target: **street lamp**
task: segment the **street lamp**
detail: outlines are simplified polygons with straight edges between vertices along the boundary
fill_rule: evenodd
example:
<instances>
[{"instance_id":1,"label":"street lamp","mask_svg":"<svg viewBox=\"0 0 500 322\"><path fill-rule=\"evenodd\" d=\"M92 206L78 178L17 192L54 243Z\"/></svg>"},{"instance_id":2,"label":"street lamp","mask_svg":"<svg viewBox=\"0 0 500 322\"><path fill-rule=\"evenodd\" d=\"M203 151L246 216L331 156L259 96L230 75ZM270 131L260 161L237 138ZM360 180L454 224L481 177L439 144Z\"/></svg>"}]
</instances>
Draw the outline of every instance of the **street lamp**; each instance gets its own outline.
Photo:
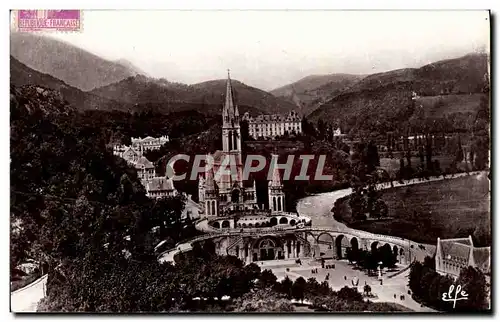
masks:
<instances>
[{"instance_id":1,"label":"street lamp","mask_svg":"<svg viewBox=\"0 0 500 322\"><path fill-rule=\"evenodd\" d=\"M382 286L383 281L382 278L382 271L381 267L383 263L381 260L378 264L378 278L380 281Z\"/></svg>"},{"instance_id":2,"label":"street lamp","mask_svg":"<svg viewBox=\"0 0 500 322\"><path fill-rule=\"evenodd\" d=\"M359 278L355 276L355 277L352 278L351 282L354 288L356 288L356 291L359 284Z\"/></svg>"}]
</instances>

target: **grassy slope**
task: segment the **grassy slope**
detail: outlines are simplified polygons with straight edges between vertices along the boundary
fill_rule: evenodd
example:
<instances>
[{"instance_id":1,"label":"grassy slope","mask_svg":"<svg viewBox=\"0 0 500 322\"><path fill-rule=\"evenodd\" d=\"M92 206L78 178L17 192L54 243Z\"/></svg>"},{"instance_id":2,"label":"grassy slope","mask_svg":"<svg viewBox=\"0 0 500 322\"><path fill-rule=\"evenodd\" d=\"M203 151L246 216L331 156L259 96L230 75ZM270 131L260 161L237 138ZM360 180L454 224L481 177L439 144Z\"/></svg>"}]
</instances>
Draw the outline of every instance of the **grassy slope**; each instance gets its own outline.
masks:
<instances>
[{"instance_id":1,"label":"grassy slope","mask_svg":"<svg viewBox=\"0 0 500 322\"><path fill-rule=\"evenodd\" d=\"M368 222L352 225L355 228L377 233L388 234L407 238L424 243L435 244L437 237L448 238L473 236L476 246L482 246L491 245L491 230L489 180L484 176L472 176L390 189L385 191L382 198L389 205L389 215L395 219L390 221ZM414 217L419 218L418 222Z\"/></svg>"},{"instance_id":2,"label":"grassy slope","mask_svg":"<svg viewBox=\"0 0 500 322\"><path fill-rule=\"evenodd\" d=\"M414 111L412 107L411 94L414 90L422 96L421 100L426 116L437 117L447 114L459 113L467 118L466 112L473 112L477 110L481 93L488 87L488 81L486 76L488 56L482 55L467 55L460 58L437 62L415 69L404 69L370 75L356 83L347 90L341 93L322 105L307 117L312 121L322 120L336 120L341 123L342 130L364 135L373 132L383 133L397 129L403 129L412 118ZM436 108L434 104L442 93L449 94L442 98L444 104Z\"/></svg>"},{"instance_id":3,"label":"grassy slope","mask_svg":"<svg viewBox=\"0 0 500 322\"><path fill-rule=\"evenodd\" d=\"M480 102L481 97L487 94L472 93L474 94L465 94L459 95L455 94L449 95L427 96L418 98L417 103L421 104L424 108L428 117L440 117L446 115L446 114L459 113L475 112Z\"/></svg>"}]
</instances>

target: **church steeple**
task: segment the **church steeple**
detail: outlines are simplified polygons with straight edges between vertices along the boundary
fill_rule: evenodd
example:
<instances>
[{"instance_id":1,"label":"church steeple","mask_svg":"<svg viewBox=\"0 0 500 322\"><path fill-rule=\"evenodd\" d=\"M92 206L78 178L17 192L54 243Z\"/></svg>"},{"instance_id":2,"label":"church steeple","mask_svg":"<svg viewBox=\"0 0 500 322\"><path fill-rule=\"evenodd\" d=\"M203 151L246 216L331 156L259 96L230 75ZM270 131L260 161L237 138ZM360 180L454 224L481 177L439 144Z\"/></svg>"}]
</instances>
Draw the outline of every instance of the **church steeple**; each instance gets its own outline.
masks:
<instances>
[{"instance_id":1,"label":"church steeple","mask_svg":"<svg viewBox=\"0 0 500 322\"><path fill-rule=\"evenodd\" d=\"M228 69L228 76L226 84L226 88L225 101L223 109L223 123L224 127L239 127L239 111L237 106L234 101L234 94L231 81L230 75L230 71Z\"/></svg>"},{"instance_id":2,"label":"church steeple","mask_svg":"<svg viewBox=\"0 0 500 322\"><path fill-rule=\"evenodd\" d=\"M237 151L241 151L241 143L240 124L239 111L237 106L234 101L234 94L231 81L229 70L228 71L228 76L226 84L226 92L222 115L223 115L223 150L226 152Z\"/></svg>"}]
</instances>

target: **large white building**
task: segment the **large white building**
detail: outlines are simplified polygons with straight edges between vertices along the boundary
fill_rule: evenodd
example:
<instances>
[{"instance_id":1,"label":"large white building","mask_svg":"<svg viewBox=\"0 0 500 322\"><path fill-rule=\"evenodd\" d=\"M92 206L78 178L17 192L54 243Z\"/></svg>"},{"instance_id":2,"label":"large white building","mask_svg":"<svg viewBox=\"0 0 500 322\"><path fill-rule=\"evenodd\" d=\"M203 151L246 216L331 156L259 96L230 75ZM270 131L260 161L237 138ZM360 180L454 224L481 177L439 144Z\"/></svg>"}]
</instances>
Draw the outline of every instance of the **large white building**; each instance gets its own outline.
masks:
<instances>
[{"instance_id":1,"label":"large white building","mask_svg":"<svg viewBox=\"0 0 500 322\"><path fill-rule=\"evenodd\" d=\"M251 117L248 112L243 115L243 120L248 122L249 135L255 139L264 138L273 138L284 135L285 133L292 134L298 134L302 133L301 120L300 116L296 112L292 111L287 115L260 115L255 118Z\"/></svg>"},{"instance_id":2,"label":"large white building","mask_svg":"<svg viewBox=\"0 0 500 322\"><path fill-rule=\"evenodd\" d=\"M131 138L132 146L134 149L142 151L151 150L156 150L161 148L165 143L169 142L169 137L167 136L163 136L159 138L154 138L150 136L144 138L138 137L140 138Z\"/></svg>"}]
</instances>

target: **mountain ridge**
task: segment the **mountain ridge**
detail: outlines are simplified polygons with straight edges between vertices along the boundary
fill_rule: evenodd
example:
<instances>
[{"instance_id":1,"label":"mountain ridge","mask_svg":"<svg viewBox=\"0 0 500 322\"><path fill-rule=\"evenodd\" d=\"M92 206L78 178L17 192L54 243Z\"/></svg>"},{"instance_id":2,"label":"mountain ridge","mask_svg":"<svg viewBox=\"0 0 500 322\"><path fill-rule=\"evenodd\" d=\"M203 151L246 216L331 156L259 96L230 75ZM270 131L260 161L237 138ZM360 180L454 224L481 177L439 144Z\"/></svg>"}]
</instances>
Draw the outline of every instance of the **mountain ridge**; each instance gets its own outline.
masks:
<instances>
[{"instance_id":1,"label":"mountain ridge","mask_svg":"<svg viewBox=\"0 0 500 322\"><path fill-rule=\"evenodd\" d=\"M168 81L164 79L156 79L139 75L126 78L118 82L94 89L90 93L100 96L131 104L168 102L173 103L187 103L217 105L223 104L226 87L226 79L211 80L190 85ZM266 114L279 113L286 113L296 109L294 104L285 100L280 99L269 93L254 87L249 86L237 80L231 80L235 94L235 99L238 105L252 107L261 112Z\"/></svg>"},{"instance_id":2,"label":"mountain ridge","mask_svg":"<svg viewBox=\"0 0 500 322\"><path fill-rule=\"evenodd\" d=\"M53 76L78 89L87 91L97 87L103 86L137 74L139 72L125 65L105 59L91 52L66 42L48 36L36 35L28 33L11 32L10 37L10 54L22 63L33 69Z\"/></svg>"},{"instance_id":3,"label":"mountain ridge","mask_svg":"<svg viewBox=\"0 0 500 322\"><path fill-rule=\"evenodd\" d=\"M489 92L488 66L488 55L474 53L460 57L434 62L418 68L407 68L369 75L354 84L348 89L337 95L320 106L307 117L312 121L323 119L335 120L341 126L343 130L362 135L367 135L371 132L383 133L411 126L411 122L417 122L418 114L424 115L429 114L427 109L436 107L424 104L414 104L412 98L413 92L422 97L437 98L433 104L440 104L449 108L449 112L445 111L439 111L440 118L452 124L460 117L462 123L467 124L467 113L472 113L479 105L479 101L483 95L476 95L475 99L467 101L468 105L464 112L457 111L447 102L442 102L448 98L438 96L449 96L450 101L459 101L456 96L478 94L483 94Z\"/></svg>"},{"instance_id":4,"label":"mountain ridge","mask_svg":"<svg viewBox=\"0 0 500 322\"><path fill-rule=\"evenodd\" d=\"M278 97L282 97L294 103L305 116L314 110L321 103L347 88L366 76L341 73L335 73L333 74L311 75L302 78L297 81L272 90L269 92Z\"/></svg>"}]
</instances>

